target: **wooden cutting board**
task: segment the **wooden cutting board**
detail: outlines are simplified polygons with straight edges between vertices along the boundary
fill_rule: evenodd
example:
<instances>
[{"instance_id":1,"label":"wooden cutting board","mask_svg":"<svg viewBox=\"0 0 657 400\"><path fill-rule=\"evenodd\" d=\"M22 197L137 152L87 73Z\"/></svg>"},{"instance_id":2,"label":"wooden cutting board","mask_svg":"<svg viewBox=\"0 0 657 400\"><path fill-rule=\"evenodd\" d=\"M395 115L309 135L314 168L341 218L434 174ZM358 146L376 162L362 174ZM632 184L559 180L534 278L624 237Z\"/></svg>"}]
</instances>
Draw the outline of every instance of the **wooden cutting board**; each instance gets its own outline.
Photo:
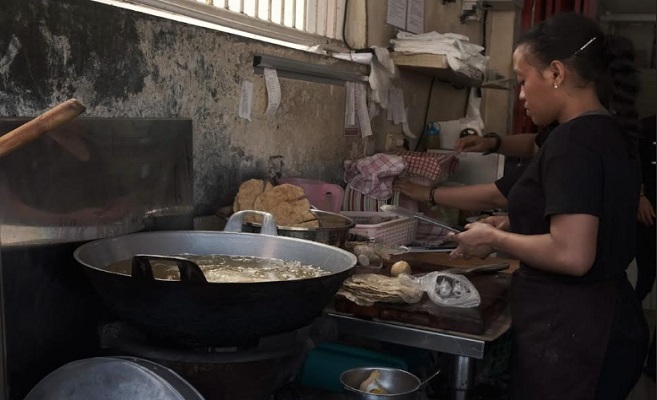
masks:
<instances>
[{"instance_id":1,"label":"wooden cutting board","mask_svg":"<svg viewBox=\"0 0 657 400\"><path fill-rule=\"evenodd\" d=\"M372 319L389 320L421 326L478 335L483 334L490 325L506 307L511 277L509 273L489 273L491 274L471 275L467 276L480 293L481 303L477 308L463 308L440 306L432 302L425 293L420 302L412 304L375 303L371 306L360 306L341 296L336 296L334 306L336 311L349 314L358 317ZM413 274L445 269L448 267L420 261L412 261Z\"/></svg>"}]
</instances>

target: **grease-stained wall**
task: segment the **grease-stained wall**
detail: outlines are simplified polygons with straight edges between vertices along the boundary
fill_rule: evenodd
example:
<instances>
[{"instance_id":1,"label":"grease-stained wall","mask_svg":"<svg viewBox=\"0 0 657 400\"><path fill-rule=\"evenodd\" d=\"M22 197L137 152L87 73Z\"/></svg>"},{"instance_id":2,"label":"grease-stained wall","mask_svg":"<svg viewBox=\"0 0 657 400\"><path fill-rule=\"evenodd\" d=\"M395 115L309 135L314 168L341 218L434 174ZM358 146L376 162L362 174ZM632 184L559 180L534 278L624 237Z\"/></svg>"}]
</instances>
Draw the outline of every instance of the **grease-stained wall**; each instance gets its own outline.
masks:
<instances>
[{"instance_id":1,"label":"grease-stained wall","mask_svg":"<svg viewBox=\"0 0 657 400\"><path fill-rule=\"evenodd\" d=\"M272 159L283 161L283 175L300 176L340 183L343 160L361 156L367 151L382 150L382 139L387 131L401 129L386 122L384 113L373 120L374 137L367 146L357 137L345 137L343 131L344 109L344 87L285 79L281 79L282 103L276 115L266 119L261 115L266 107L266 93L262 77L254 74L252 64L254 53L282 56L352 71L367 72L362 66L230 35L220 32L84 0L0 0L0 116L33 116L71 97L78 98L87 106L86 117L176 117L193 119L194 137L194 195L197 214L213 213L220 206L230 204L240 182L251 177L267 177ZM417 75L403 75L400 84L404 87L411 130L420 134L424 121L431 78ZM437 119L459 118L464 113L467 91L441 83L434 87L431 117ZM241 80L254 81L254 115L251 122L237 116Z\"/></svg>"}]
</instances>

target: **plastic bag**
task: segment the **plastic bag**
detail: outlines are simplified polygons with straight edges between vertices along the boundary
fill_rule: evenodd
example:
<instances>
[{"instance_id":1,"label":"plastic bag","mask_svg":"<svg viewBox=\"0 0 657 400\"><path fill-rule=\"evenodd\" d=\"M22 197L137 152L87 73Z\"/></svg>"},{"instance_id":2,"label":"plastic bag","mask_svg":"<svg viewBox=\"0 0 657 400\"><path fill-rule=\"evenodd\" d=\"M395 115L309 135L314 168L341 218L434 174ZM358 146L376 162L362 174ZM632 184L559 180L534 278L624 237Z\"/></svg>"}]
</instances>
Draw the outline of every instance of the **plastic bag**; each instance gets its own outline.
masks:
<instances>
[{"instance_id":1,"label":"plastic bag","mask_svg":"<svg viewBox=\"0 0 657 400\"><path fill-rule=\"evenodd\" d=\"M407 275L401 275L399 280L406 280L408 284L414 284L420 286L424 292L426 292L431 301L438 305L465 308L477 307L481 301L480 294L471 282L464 275L435 271L419 277L415 277Z\"/></svg>"}]
</instances>

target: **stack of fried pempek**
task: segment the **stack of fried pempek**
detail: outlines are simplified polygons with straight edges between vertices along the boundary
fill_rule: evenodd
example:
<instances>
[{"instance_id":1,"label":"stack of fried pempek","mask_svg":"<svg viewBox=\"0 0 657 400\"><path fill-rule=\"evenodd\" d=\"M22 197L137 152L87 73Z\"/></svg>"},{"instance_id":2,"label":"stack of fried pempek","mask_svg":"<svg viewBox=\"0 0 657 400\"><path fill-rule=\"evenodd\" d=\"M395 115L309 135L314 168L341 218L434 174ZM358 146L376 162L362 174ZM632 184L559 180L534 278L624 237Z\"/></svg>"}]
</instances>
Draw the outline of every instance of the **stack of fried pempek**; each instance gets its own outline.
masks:
<instances>
[{"instance_id":1,"label":"stack of fried pempek","mask_svg":"<svg viewBox=\"0 0 657 400\"><path fill-rule=\"evenodd\" d=\"M418 285L409 284L409 280L400 280L399 277L390 277L378 274L355 274L345 280L337 295L340 295L357 304L363 306L370 306L377 302L396 303L406 303L411 304L420 301L424 292Z\"/></svg>"},{"instance_id":2,"label":"stack of fried pempek","mask_svg":"<svg viewBox=\"0 0 657 400\"><path fill-rule=\"evenodd\" d=\"M304 227L308 228L319 227L319 222L310 209L310 205L302 188L291 184L283 184L276 186L267 181L256 179L251 179L242 183L234 200L233 211L251 210L264 211L272 214L278 226L293 227ZM262 217L255 215L246 217L246 221L261 223Z\"/></svg>"}]
</instances>

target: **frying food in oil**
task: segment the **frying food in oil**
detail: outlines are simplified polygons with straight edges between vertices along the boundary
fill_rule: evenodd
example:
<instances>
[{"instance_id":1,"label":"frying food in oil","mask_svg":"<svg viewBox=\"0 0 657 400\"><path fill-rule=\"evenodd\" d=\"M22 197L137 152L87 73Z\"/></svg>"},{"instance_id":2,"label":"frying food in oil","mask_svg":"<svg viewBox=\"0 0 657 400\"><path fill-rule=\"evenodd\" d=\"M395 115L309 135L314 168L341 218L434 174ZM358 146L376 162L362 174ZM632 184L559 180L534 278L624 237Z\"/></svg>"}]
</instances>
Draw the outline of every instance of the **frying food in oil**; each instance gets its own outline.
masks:
<instances>
[{"instance_id":1,"label":"frying food in oil","mask_svg":"<svg viewBox=\"0 0 657 400\"><path fill-rule=\"evenodd\" d=\"M312 278L329 275L331 272L312 265L302 263L297 261L293 261L245 256L211 255L198 256L194 255L180 255L198 264L208 282L227 283L243 283L281 281ZM175 262L164 260L152 260L151 262L154 278L162 280L179 280L179 272ZM128 259L108 266L106 270L126 275L130 275L132 259Z\"/></svg>"}]
</instances>

